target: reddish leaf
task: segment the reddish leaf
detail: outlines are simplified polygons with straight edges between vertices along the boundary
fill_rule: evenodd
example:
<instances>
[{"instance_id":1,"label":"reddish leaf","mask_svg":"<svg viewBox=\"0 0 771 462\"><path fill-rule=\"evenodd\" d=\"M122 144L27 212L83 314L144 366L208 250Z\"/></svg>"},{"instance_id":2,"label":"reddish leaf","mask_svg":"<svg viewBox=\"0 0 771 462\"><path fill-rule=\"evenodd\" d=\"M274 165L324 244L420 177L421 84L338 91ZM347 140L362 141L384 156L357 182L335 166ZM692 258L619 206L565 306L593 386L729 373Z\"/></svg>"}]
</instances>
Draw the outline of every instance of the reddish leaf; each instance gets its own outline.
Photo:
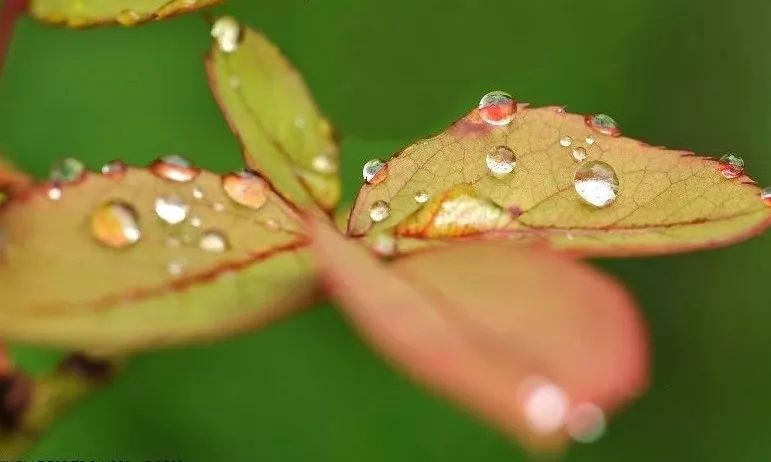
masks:
<instances>
[{"instance_id":1,"label":"reddish leaf","mask_svg":"<svg viewBox=\"0 0 771 462\"><path fill-rule=\"evenodd\" d=\"M132 26L152 20L160 20L220 3L223 0L30 0L30 11L33 17L44 22L65 25L69 27L85 27L105 24L116 23L126 26Z\"/></svg>"},{"instance_id":2,"label":"reddish leaf","mask_svg":"<svg viewBox=\"0 0 771 462\"><path fill-rule=\"evenodd\" d=\"M474 410L534 449L552 449L566 442L564 424L575 431L575 414L593 403L610 412L642 392L647 385L647 355L645 330L630 297L615 281L585 265L563 256L502 241L476 242L415 254L388 265L380 262L357 244L338 235L329 225L317 224L315 231L315 250L325 282L340 301L345 312L373 345L417 380Z\"/></svg>"},{"instance_id":3,"label":"reddish leaf","mask_svg":"<svg viewBox=\"0 0 771 462\"><path fill-rule=\"evenodd\" d=\"M525 241L544 241L553 247L590 255L640 255L670 253L725 245L763 232L771 223L771 209L760 200L760 190L750 178L721 166L717 160L682 151L668 150L618 136L618 131L554 107L530 109L520 104L508 125L496 125L485 122L477 109L437 136L419 141L393 157L378 178L362 187L352 212L348 227L350 235L371 237L393 232L402 252L462 239L486 236ZM600 208L582 201L574 181L599 174L594 161L603 161L613 167L620 182L615 202ZM376 223L371 216L372 208L388 204L390 215ZM504 114L486 113L487 118Z\"/></svg>"}]
</instances>

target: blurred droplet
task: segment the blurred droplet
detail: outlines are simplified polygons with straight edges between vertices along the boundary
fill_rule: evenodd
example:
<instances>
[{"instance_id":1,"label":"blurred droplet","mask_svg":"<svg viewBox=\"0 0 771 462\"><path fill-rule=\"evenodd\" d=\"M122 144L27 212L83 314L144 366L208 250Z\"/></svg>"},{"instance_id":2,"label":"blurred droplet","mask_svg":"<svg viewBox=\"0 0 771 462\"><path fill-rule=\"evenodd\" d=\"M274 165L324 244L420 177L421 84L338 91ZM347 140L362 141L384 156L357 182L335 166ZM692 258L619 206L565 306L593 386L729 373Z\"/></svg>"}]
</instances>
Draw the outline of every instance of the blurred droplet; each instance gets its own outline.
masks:
<instances>
[{"instance_id":1,"label":"blurred droplet","mask_svg":"<svg viewBox=\"0 0 771 462\"><path fill-rule=\"evenodd\" d=\"M151 164L150 169L156 176L175 182L188 182L193 180L200 174L201 170L193 165L188 159L179 155L171 155L160 158Z\"/></svg>"},{"instance_id":2,"label":"blurred droplet","mask_svg":"<svg viewBox=\"0 0 771 462\"><path fill-rule=\"evenodd\" d=\"M579 146L572 148L572 157L573 157L575 161L579 162L579 163L584 161L587 157L587 152L585 148L580 146Z\"/></svg>"},{"instance_id":3,"label":"blurred droplet","mask_svg":"<svg viewBox=\"0 0 771 462\"><path fill-rule=\"evenodd\" d=\"M193 217L190 221L191 226L195 227L197 228L202 226L202 221L201 219L197 217Z\"/></svg>"},{"instance_id":4,"label":"blurred droplet","mask_svg":"<svg viewBox=\"0 0 771 462\"><path fill-rule=\"evenodd\" d=\"M367 184L378 184L387 178L388 174L388 165L379 159L372 159L364 164L363 169L363 178Z\"/></svg>"},{"instance_id":5,"label":"blurred droplet","mask_svg":"<svg viewBox=\"0 0 771 462\"><path fill-rule=\"evenodd\" d=\"M585 117L585 123L591 128L600 133L611 136L619 136L621 132L615 120L611 117L605 114L597 114L595 115Z\"/></svg>"},{"instance_id":6,"label":"blurred droplet","mask_svg":"<svg viewBox=\"0 0 771 462\"><path fill-rule=\"evenodd\" d=\"M369 210L369 214L372 220L376 222L380 222L386 219L390 216L390 207L387 202L380 200L373 203Z\"/></svg>"},{"instance_id":7,"label":"blurred droplet","mask_svg":"<svg viewBox=\"0 0 771 462\"><path fill-rule=\"evenodd\" d=\"M267 202L269 190L267 183L260 177L253 173L248 171L242 171L225 175L222 180L222 187L228 197L235 202L243 206L253 209L259 209Z\"/></svg>"},{"instance_id":8,"label":"blurred droplet","mask_svg":"<svg viewBox=\"0 0 771 462\"><path fill-rule=\"evenodd\" d=\"M378 254L382 256L393 256L396 252L396 240L393 234L384 232L378 234L374 236L373 243L373 250Z\"/></svg>"},{"instance_id":9,"label":"blurred droplet","mask_svg":"<svg viewBox=\"0 0 771 462\"><path fill-rule=\"evenodd\" d=\"M565 147L569 147L572 143L572 139L571 137L566 135L561 138L559 142L561 146Z\"/></svg>"},{"instance_id":10,"label":"blurred droplet","mask_svg":"<svg viewBox=\"0 0 771 462\"><path fill-rule=\"evenodd\" d=\"M534 432L545 435L554 433L560 430L565 423L568 413L569 400L567 395L561 387L541 377L529 377L522 383L520 391L522 398L524 416L529 426Z\"/></svg>"},{"instance_id":11,"label":"blurred droplet","mask_svg":"<svg viewBox=\"0 0 771 462\"><path fill-rule=\"evenodd\" d=\"M605 432L606 422L605 414L601 408L592 403L579 403L570 410L566 423L566 428L569 435L576 441L583 443L591 443L595 442L601 438Z\"/></svg>"},{"instance_id":12,"label":"blurred droplet","mask_svg":"<svg viewBox=\"0 0 771 462\"><path fill-rule=\"evenodd\" d=\"M122 179L125 175L127 168L124 162L120 160L113 160L101 166L101 173L105 176L109 177L116 180Z\"/></svg>"},{"instance_id":13,"label":"blurred droplet","mask_svg":"<svg viewBox=\"0 0 771 462\"><path fill-rule=\"evenodd\" d=\"M732 179L738 177L744 172L745 164L742 158L732 153L728 153L719 158L719 171L725 178Z\"/></svg>"},{"instance_id":14,"label":"blurred droplet","mask_svg":"<svg viewBox=\"0 0 771 462\"><path fill-rule=\"evenodd\" d=\"M85 168L83 163L77 159L69 157L58 160L53 165L50 172L50 179L55 182L60 183L64 183L73 182L81 179L85 173Z\"/></svg>"},{"instance_id":15,"label":"blurred droplet","mask_svg":"<svg viewBox=\"0 0 771 462\"><path fill-rule=\"evenodd\" d=\"M184 269L184 265L182 261L178 260L174 260L169 262L167 266L167 270L170 275L175 276L179 276L183 273Z\"/></svg>"},{"instance_id":16,"label":"blurred droplet","mask_svg":"<svg viewBox=\"0 0 771 462\"><path fill-rule=\"evenodd\" d=\"M199 247L203 250L208 252L219 253L226 251L229 247L229 243L227 237L222 232L215 230L208 230L201 235L199 242Z\"/></svg>"},{"instance_id":17,"label":"blurred droplet","mask_svg":"<svg viewBox=\"0 0 771 462\"><path fill-rule=\"evenodd\" d=\"M158 217L168 224L174 225L183 222L187 217L190 207L182 198L175 194L169 194L157 198L155 202L155 211Z\"/></svg>"},{"instance_id":18,"label":"blurred droplet","mask_svg":"<svg viewBox=\"0 0 771 462\"><path fill-rule=\"evenodd\" d=\"M192 194L195 199L199 200L203 199L204 195L203 189L199 186L197 186L193 188Z\"/></svg>"},{"instance_id":19,"label":"blurred droplet","mask_svg":"<svg viewBox=\"0 0 771 462\"><path fill-rule=\"evenodd\" d=\"M509 124L513 119L517 109L516 103L511 95L502 91L493 91L484 95L481 99L478 107L481 118L486 122L492 125L501 126Z\"/></svg>"},{"instance_id":20,"label":"blurred droplet","mask_svg":"<svg viewBox=\"0 0 771 462\"><path fill-rule=\"evenodd\" d=\"M115 249L125 248L135 244L140 240L141 234L135 209L129 204L125 202L116 200L112 200L105 203L96 210L91 217L90 226L93 237L102 244Z\"/></svg>"},{"instance_id":21,"label":"blurred droplet","mask_svg":"<svg viewBox=\"0 0 771 462\"><path fill-rule=\"evenodd\" d=\"M414 199L418 204L423 204L427 202L430 198L430 195L424 190L420 190L415 194Z\"/></svg>"},{"instance_id":22,"label":"blurred droplet","mask_svg":"<svg viewBox=\"0 0 771 462\"><path fill-rule=\"evenodd\" d=\"M607 206L611 204L616 200L619 188L619 181L615 171L608 163L601 161L591 161L583 164L577 169L574 178L574 187L579 196L587 203L599 208Z\"/></svg>"},{"instance_id":23,"label":"blurred droplet","mask_svg":"<svg viewBox=\"0 0 771 462\"><path fill-rule=\"evenodd\" d=\"M586 144L591 145L592 145L596 142L595 141L594 137L590 136L587 136L585 139Z\"/></svg>"},{"instance_id":24,"label":"blurred droplet","mask_svg":"<svg viewBox=\"0 0 771 462\"><path fill-rule=\"evenodd\" d=\"M332 174L338 172L338 162L335 156L331 154L325 152L319 154L314 157L312 161L312 165L313 169L321 173L328 174Z\"/></svg>"},{"instance_id":25,"label":"blurred droplet","mask_svg":"<svg viewBox=\"0 0 771 462\"><path fill-rule=\"evenodd\" d=\"M516 155L509 147L502 145L495 147L486 155L486 163L489 170L495 175L504 175L512 172L516 164Z\"/></svg>"},{"instance_id":26,"label":"blurred droplet","mask_svg":"<svg viewBox=\"0 0 771 462\"><path fill-rule=\"evenodd\" d=\"M61 199L62 195L62 191L60 187L56 185L51 185L48 189L46 193L47 197L51 200L53 201L57 201Z\"/></svg>"},{"instance_id":27,"label":"blurred droplet","mask_svg":"<svg viewBox=\"0 0 771 462\"><path fill-rule=\"evenodd\" d=\"M211 35L217 42L219 48L222 52L231 53L237 50L241 37L241 26L233 17L227 16L222 16L216 20L211 29Z\"/></svg>"}]
</instances>

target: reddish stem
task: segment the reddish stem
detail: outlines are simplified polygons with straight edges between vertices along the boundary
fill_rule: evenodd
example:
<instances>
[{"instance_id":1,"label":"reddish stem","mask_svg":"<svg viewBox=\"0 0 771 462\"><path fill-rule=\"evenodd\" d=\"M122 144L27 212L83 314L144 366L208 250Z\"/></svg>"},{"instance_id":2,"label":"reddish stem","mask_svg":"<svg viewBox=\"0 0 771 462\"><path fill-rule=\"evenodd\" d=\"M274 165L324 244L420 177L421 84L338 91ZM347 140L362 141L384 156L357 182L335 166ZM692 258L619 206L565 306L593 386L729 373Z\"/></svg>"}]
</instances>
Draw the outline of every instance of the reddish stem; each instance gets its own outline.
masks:
<instances>
[{"instance_id":1,"label":"reddish stem","mask_svg":"<svg viewBox=\"0 0 771 462\"><path fill-rule=\"evenodd\" d=\"M4 67L7 52L9 48L16 20L25 12L27 8L28 0L0 0L0 76Z\"/></svg>"}]
</instances>

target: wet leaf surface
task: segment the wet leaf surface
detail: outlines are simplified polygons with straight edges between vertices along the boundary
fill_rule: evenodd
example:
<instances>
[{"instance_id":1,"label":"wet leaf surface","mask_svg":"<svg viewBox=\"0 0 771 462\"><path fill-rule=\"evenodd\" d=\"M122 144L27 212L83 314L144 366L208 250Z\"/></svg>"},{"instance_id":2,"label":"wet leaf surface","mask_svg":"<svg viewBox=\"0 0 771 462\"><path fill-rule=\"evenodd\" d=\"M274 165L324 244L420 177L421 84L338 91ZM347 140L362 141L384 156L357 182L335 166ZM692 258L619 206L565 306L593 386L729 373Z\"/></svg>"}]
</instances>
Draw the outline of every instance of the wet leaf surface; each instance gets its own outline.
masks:
<instances>
[{"instance_id":1,"label":"wet leaf surface","mask_svg":"<svg viewBox=\"0 0 771 462\"><path fill-rule=\"evenodd\" d=\"M569 257L503 240L466 243L404 257L389 265L379 261L360 245L339 235L328 225L316 225L314 249L328 290L338 297L346 314L371 344L416 380L452 398L490 421L532 449L557 449L566 443L568 435L581 440L591 429L576 423L576 414L587 408L611 412L643 392L647 385L647 337L633 300L614 280Z\"/></svg>"},{"instance_id":2,"label":"wet leaf surface","mask_svg":"<svg viewBox=\"0 0 771 462\"><path fill-rule=\"evenodd\" d=\"M126 26L131 26L153 20L163 19L220 3L223 0L31 0L29 9L32 15L39 20L50 23L65 25L69 27L85 27L112 23L116 23Z\"/></svg>"},{"instance_id":3,"label":"wet leaf surface","mask_svg":"<svg viewBox=\"0 0 771 462\"><path fill-rule=\"evenodd\" d=\"M0 209L0 231L4 239L0 249L0 334L4 339L87 350L125 350L195 341L241 332L284 311L300 307L312 297L315 291L305 249L306 242L296 214L256 176L234 175L223 177L206 172L197 172L195 179L180 182L160 177L149 170L129 168L117 173L113 171L106 175L87 173L80 180L57 187L51 184L35 186ZM242 179L248 180L249 188L237 187ZM230 184L228 195L222 187Z\"/></svg>"},{"instance_id":4,"label":"wet leaf surface","mask_svg":"<svg viewBox=\"0 0 771 462\"><path fill-rule=\"evenodd\" d=\"M237 24L230 17L219 18L212 31L216 37L206 66L212 91L233 131L240 139L246 164L271 179L277 190L300 207L306 208L315 203L328 210L332 210L340 198L340 181L338 175L339 151L329 121L321 115L301 75L271 42L261 33ZM234 27L240 27L240 34L232 32Z\"/></svg>"},{"instance_id":5,"label":"wet leaf surface","mask_svg":"<svg viewBox=\"0 0 771 462\"><path fill-rule=\"evenodd\" d=\"M608 128L613 121L590 119L552 107L530 109L520 103L509 124L497 125L485 122L477 109L437 136L416 142L387 161L387 177L376 184L363 184L353 209L348 228L352 236L374 235L385 232L396 234L400 252L481 236L526 241L544 241L553 247L588 255L641 255L671 253L726 245L763 232L771 223L771 209L760 200L760 189L742 172L727 178L727 168L715 159L687 152L654 147L619 135L618 130ZM388 217L376 223L370 214L374 205L382 201L390 207ZM415 198L421 192L427 200L420 202Z\"/></svg>"}]
</instances>

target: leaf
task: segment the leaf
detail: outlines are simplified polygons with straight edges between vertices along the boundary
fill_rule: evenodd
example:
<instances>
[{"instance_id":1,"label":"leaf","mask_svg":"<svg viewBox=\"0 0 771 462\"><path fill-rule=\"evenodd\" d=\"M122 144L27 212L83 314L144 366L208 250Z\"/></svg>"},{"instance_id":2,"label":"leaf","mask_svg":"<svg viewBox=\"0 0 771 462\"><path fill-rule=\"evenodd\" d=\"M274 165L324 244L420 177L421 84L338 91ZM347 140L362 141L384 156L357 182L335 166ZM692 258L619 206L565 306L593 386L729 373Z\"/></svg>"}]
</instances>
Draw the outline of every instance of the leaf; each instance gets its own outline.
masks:
<instances>
[{"instance_id":1,"label":"leaf","mask_svg":"<svg viewBox=\"0 0 771 462\"><path fill-rule=\"evenodd\" d=\"M248 194L239 197L242 203L263 204L257 211L235 202L224 192L220 176L203 171L190 182L175 182L160 178L147 170L130 168L117 175L86 174L78 183L67 183L59 190L43 184L8 202L0 214L0 229L6 240L0 248L0 339L92 351L121 351L192 342L229 335L249 329L284 312L301 307L316 295L306 249L307 238L301 231L297 214L258 177L252 177L251 189L237 189L228 181L229 190ZM162 214L173 221L180 219L180 209L172 205L179 200L190 207L187 219L173 226L161 220L154 211L158 198L165 198ZM105 206L133 207L133 213L102 213ZM130 230L131 218L135 218L141 237ZM217 231L226 237L218 241Z\"/></svg>"},{"instance_id":2,"label":"leaf","mask_svg":"<svg viewBox=\"0 0 771 462\"><path fill-rule=\"evenodd\" d=\"M349 235L371 237L380 233L396 233L400 252L481 236L500 237L523 241L544 241L554 248L569 250L579 254L617 256L671 253L726 245L763 232L771 223L771 209L760 200L760 189L745 174L731 180L720 174L717 160L685 152L654 147L632 139L600 133L587 124L583 116L565 113L562 108L550 107L531 109L520 103L510 125L496 126L485 123L476 109L439 135L417 142L395 155L387 164L387 178L381 183L363 185L354 206L348 227ZM574 176L579 166L571 154L574 148L585 149L587 161L602 160L614 168L620 183L617 201L603 208L597 208L581 201L574 187ZM509 147L517 157L512 173L495 176L485 163L488 152L501 145ZM390 207L390 217L375 224L368 214L376 201L385 201ZM416 202L415 195L423 190L432 198L424 204ZM561 139L568 136L571 146L561 146Z\"/></svg>"},{"instance_id":3,"label":"leaf","mask_svg":"<svg viewBox=\"0 0 771 462\"><path fill-rule=\"evenodd\" d=\"M11 372L12 368L12 363L4 345L0 342L0 378Z\"/></svg>"},{"instance_id":4,"label":"leaf","mask_svg":"<svg viewBox=\"0 0 771 462\"><path fill-rule=\"evenodd\" d=\"M555 449L566 442L565 425L576 437L588 439L590 428L580 425L583 410L599 407L609 413L642 392L647 386L647 339L632 298L616 282L586 265L561 255L502 240L472 242L407 256L387 266L357 244L338 235L329 225L316 225L313 245L323 279L352 322L376 348L416 380L465 405L533 449Z\"/></svg>"},{"instance_id":5,"label":"leaf","mask_svg":"<svg viewBox=\"0 0 771 462\"><path fill-rule=\"evenodd\" d=\"M8 162L1 157L0 158L0 205L6 200L9 195L30 185L31 181L27 175L17 170Z\"/></svg>"},{"instance_id":6,"label":"leaf","mask_svg":"<svg viewBox=\"0 0 771 462\"><path fill-rule=\"evenodd\" d=\"M31 0L30 7L31 14L37 19L44 22L64 25L77 28L113 23L117 23L125 26L131 26L153 20L159 20L218 4L223 0L50 0Z\"/></svg>"},{"instance_id":7,"label":"leaf","mask_svg":"<svg viewBox=\"0 0 771 462\"><path fill-rule=\"evenodd\" d=\"M216 38L206 64L210 87L232 130L241 141L246 165L264 174L285 197L302 208L312 206L314 202L327 210L333 209L340 198L340 181L338 176L339 150L329 121L321 115L301 75L271 42L263 34L242 26L238 47L232 52L224 51ZM213 30L239 27L232 18L224 17L218 20ZM218 40L227 40L239 35L224 33Z\"/></svg>"}]
</instances>

